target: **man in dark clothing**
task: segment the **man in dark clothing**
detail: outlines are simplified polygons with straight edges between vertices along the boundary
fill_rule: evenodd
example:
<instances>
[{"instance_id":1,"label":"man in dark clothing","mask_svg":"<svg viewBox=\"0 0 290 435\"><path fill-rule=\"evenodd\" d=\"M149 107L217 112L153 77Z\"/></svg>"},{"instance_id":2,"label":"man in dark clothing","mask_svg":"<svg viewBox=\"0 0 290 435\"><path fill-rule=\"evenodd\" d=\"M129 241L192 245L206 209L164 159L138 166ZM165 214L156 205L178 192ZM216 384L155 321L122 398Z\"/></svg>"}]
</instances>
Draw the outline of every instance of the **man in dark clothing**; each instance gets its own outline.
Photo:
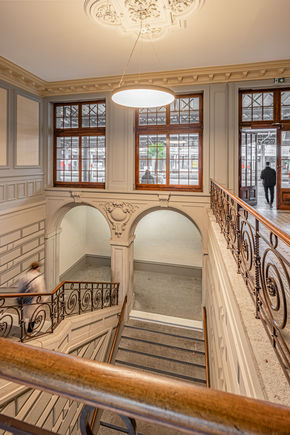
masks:
<instances>
[{"instance_id":1,"label":"man in dark clothing","mask_svg":"<svg viewBox=\"0 0 290 435\"><path fill-rule=\"evenodd\" d=\"M141 183L146 184L154 184L154 179L152 175L151 175L149 170L147 169L141 179Z\"/></svg>"},{"instance_id":2,"label":"man in dark clothing","mask_svg":"<svg viewBox=\"0 0 290 435\"><path fill-rule=\"evenodd\" d=\"M262 170L260 178L263 180L263 185L264 187L266 200L268 204L270 203L271 208L274 200L274 187L276 184L276 172L274 169L270 168L270 162L266 162L266 168ZM270 190L270 202L269 201L268 190Z\"/></svg>"}]
</instances>

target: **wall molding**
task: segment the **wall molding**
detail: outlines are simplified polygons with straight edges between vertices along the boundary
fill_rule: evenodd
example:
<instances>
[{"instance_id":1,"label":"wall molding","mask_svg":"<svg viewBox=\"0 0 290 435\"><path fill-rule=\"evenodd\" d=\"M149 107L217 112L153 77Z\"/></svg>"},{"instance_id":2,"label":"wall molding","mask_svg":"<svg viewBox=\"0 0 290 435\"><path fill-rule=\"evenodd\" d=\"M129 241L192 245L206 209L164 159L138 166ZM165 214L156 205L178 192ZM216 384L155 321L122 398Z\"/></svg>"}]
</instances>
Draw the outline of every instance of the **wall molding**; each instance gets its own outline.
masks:
<instances>
[{"instance_id":1,"label":"wall molding","mask_svg":"<svg viewBox=\"0 0 290 435\"><path fill-rule=\"evenodd\" d=\"M240 64L235 65L217 66L195 68L137 74L129 74L125 76L124 85L131 85L139 83L175 87L191 85L238 82L272 79L279 77L290 77L290 59L283 60ZM48 82L38 77L3 57L0 57L0 79L12 84L41 97L64 95L82 94L95 92L110 92L119 85L121 76L109 76L70 80Z\"/></svg>"}]
</instances>

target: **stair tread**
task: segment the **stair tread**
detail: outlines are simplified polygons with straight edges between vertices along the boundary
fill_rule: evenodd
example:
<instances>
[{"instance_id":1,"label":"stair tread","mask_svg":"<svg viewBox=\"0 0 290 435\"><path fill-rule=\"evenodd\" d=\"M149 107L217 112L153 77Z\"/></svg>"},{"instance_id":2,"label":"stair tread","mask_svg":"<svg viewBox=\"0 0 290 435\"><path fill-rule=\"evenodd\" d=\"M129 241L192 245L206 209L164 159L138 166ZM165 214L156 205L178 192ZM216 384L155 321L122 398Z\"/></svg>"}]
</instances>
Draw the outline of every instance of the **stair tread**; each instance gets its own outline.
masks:
<instances>
[{"instance_id":1,"label":"stair tread","mask_svg":"<svg viewBox=\"0 0 290 435\"><path fill-rule=\"evenodd\" d=\"M191 377L198 377L205 380L205 367L192 363L170 359L165 357L162 358L153 354L147 353L136 352L131 350L123 349L125 350L119 349L116 358L116 362L125 362L132 363L146 367L165 371L167 372L174 373Z\"/></svg>"},{"instance_id":2,"label":"stair tread","mask_svg":"<svg viewBox=\"0 0 290 435\"><path fill-rule=\"evenodd\" d=\"M175 429L170 429L165 427L159 426L155 424L146 422L141 420L136 420L137 430L137 435L182 435L183 432L181 432ZM115 426L125 428L125 426L121 419L118 415L113 413L109 411L104 411L101 417L101 422L111 424ZM123 434L124 432L113 430L115 429L105 427L101 425L98 434L105 435L112 435Z\"/></svg>"},{"instance_id":3,"label":"stair tread","mask_svg":"<svg viewBox=\"0 0 290 435\"><path fill-rule=\"evenodd\" d=\"M171 325L149 321L142 320L129 318L126 325L154 331L167 334L171 334L191 338L195 338L204 341L203 331L185 328L178 326Z\"/></svg>"},{"instance_id":4,"label":"stair tread","mask_svg":"<svg viewBox=\"0 0 290 435\"><path fill-rule=\"evenodd\" d=\"M168 346L158 343L150 343L136 339L122 337L120 341L119 347L123 349L130 349L136 351L145 352L153 354L157 356L163 356L187 362L192 362L198 364L205 365L205 357L204 352L198 351L193 351L190 349L185 349L176 347L172 347ZM150 344L150 350L148 349Z\"/></svg>"},{"instance_id":5,"label":"stair tread","mask_svg":"<svg viewBox=\"0 0 290 435\"><path fill-rule=\"evenodd\" d=\"M134 368L138 370L146 372L156 373L162 376L180 380L187 382L193 383L199 385L205 385L206 383L205 379L201 379L193 376L189 376L176 373L167 372L164 370L157 368L143 366L132 362L124 362L117 360L116 360L115 364L116 366L120 366Z\"/></svg>"},{"instance_id":6,"label":"stair tread","mask_svg":"<svg viewBox=\"0 0 290 435\"><path fill-rule=\"evenodd\" d=\"M122 337L137 339L145 341L149 343L157 343L162 344L166 346L174 346L180 348L187 349L191 351L199 351L204 352L204 341L196 341L190 338L184 337L185 336L180 337L176 335L167 335L159 334L155 332L148 330L139 329L131 328L126 325L123 330Z\"/></svg>"}]
</instances>

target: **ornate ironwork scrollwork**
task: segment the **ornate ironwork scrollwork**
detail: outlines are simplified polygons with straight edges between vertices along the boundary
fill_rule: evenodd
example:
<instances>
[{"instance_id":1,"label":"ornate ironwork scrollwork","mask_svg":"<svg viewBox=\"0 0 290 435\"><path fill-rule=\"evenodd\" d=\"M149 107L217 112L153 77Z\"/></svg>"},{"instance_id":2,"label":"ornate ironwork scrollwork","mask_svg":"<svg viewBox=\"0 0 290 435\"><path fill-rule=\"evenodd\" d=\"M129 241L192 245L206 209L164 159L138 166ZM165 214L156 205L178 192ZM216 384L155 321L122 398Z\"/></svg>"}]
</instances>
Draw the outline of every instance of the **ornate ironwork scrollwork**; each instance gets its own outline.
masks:
<instances>
[{"instance_id":1,"label":"ornate ironwork scrollwork","mask_svg":"<svg viewBox=\"0 0 290 435\"><path fill-rule=\"evenodd\" d=\"M287 304L286 289L290 287L290 280L288 271L283 260L277 251L273 247L277 247L276 242L270 247L265 250L262 257L261 266L261 281L263 302L265 302L269 315L269 319L274 326L280 329L284 329L287 323Z\"/></svg>"}]
</instances>

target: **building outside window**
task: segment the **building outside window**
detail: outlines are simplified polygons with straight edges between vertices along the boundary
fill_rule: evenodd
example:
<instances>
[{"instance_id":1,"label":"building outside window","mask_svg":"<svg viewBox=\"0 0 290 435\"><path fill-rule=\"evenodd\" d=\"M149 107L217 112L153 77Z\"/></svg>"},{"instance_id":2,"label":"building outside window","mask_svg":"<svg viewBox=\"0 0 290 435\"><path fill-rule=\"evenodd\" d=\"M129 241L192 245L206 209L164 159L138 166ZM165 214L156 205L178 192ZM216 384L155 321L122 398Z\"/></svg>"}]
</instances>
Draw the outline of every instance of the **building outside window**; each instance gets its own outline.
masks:
<instances>
[{"instance_id":1,"label":"building outside window","mask_svg":"<svg viewBox=\"0 0 290 435\"><path fill-rule=\"evenodd\" d=\"M54 160L55 164L54 177L54 184L64 186L80 186L105 188L106 140L106 108L105 101L103 101L68 103L57 103L54 107Z\"/></svg>"},{"instance_id":2,"label":"building outside window","mask_svg":"<svg viewBox=\"0 0 290 435\"><path fill-rule=\"evenodd\" d=\"M136 109L136 189L142 189L185 190L202 191L202 135L203 131L202 94L178 96L171 105L150 109Z\"/></svg>"}]
</instances>

